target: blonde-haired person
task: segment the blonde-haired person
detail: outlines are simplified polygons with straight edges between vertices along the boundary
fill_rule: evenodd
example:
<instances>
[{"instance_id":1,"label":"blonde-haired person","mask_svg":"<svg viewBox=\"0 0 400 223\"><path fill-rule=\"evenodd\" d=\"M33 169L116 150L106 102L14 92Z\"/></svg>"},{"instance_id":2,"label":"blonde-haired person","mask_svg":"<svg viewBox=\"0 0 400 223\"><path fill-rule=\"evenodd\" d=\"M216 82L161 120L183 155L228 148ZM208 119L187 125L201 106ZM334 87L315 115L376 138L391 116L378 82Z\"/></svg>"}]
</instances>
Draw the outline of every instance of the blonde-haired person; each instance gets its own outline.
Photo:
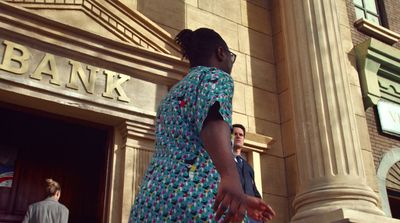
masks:
<instances>
[{"instance_id":1,"label":"blonde-haired person","mask_svg":"<svg viewBox=\"0 0 400 223\"><path fill-rule=\"evenodd\" d=\"M23 223L67 223L68 221L69 210L62 204L58 202L61 195L61 188L59 183L51 179L46 179L46 190L47 198L44 200L30 205L26 213Z\"/></svg>"}]
</instances>

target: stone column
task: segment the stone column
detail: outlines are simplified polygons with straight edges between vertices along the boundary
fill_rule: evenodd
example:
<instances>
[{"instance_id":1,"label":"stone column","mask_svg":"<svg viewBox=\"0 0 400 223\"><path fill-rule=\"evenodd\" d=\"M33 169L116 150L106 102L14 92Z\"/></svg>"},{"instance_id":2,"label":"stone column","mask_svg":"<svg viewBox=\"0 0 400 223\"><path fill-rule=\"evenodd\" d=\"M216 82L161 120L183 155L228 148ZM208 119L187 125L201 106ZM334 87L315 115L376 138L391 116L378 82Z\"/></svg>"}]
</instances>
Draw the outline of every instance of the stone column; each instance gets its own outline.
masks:
<instances>
[{"instance_id":1,"label":"stone column","mask_svg":"<svg viewBox=\"0 0 400 223\"><path fill-rule=\"evenodd\" d=\"M262 173L261 164L261 157L260 152L255 151L251 151L251 155L253 168L254 172L254 178L256 186L261 196L263 196L263 191L262 180L262 176L261 171Z\"/></svg>"},{"instance_id":2,"label":"stone column","mask_svg":"<svg viewBox=\"0 0 400 223\"><path fill-rule=\"evenodd\" d=\"M378 197L367 184L354 112L345 60L349 60L343 50L339 26L337 5L341 0L283 0L279 3L285 41L286 57L289 73L289 84L293 105L293 119L295 127L295 136L298 171L298 181L296 197L293 203L295 210L292 222L371 222L362 220L366 216L380 216L384 213L377 207Z\"/></svg>"},{"instance_id":3,"label":"stone column","mask_svg":"<svg viewBox=\"0 0 400 223\"><path fill-rule=\"evenodd\" d=\"M269 148L275 141L272 137L270 137L258 134L257 133L247 132L246 135L244 142L244 151L246 152L247 156L247 160L249 164L253 167L254 173L254 178L256 186L261 196L263 196L262 174L263 172L261 166L261 155L266 153L266 152ZM264 170L267 171L269 170Z\"/></svg>"},{"instance_id":4,"label":"stone column","mask_svg":"<svg viewBox=\"0 0 400 223\"><path fill-rule=\"evenodd\" d=\"M130 212L131 207L133 204L135 196L138 192L141 181L154 151L154 132L153 123L146 124L133 121L125 121L119 126L115 128L114 135L113 166L112 188L109 218L109 222L127 222Z\"/></svg>"}]
</instances>

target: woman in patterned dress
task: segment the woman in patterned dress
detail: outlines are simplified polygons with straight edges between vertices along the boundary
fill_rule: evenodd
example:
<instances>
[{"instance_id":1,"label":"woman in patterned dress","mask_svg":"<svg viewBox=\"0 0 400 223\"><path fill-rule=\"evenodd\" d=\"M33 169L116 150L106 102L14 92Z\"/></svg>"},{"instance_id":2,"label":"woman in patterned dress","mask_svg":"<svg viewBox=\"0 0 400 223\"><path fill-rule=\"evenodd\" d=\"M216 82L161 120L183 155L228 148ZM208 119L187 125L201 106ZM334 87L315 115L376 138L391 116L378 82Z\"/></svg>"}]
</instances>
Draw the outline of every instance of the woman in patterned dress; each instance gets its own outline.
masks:
<instances>
[{"instance_id":1,"label":"woman in patterned dress","mask_svg":"<svg viewBox=\"0 0 400 223\"><path fill-rule=\"evenodd\" d=\"M239 178L232 155L230 141L230 133L232 113L233 81L230 74L236 55L229 51L228 46L218 33L210 29L201 28L194 31L186 29L181 31L176 37L176 41L181 47L183 54L190 62L191 67L188 74L172 88L159 106L156 119L156 138L155 153L149 166L130 214L129 222L217 222L221 220L225 222L241 222L248 215L255 219L262 220L270 220L275 214L271 207L259 198L252 197L245 195L240 185Z\"/></svg>"}]
</instances>

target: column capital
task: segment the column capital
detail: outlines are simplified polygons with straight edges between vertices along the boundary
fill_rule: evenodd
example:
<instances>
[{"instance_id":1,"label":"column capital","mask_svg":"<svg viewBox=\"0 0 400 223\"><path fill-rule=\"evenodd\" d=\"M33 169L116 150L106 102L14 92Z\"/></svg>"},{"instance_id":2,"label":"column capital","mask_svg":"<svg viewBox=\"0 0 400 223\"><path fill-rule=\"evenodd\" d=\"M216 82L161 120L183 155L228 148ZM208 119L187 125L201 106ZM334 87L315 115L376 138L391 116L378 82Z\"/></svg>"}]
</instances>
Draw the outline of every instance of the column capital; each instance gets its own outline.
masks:
<instances>
[{"instance_id":1,"label":"column capital","mask_svg":"<svg viewBox=\"0 0 400 223\"><path fill-rule=\"evenodd\" d=\"M130 120L126 120L120 124L118 128L117 128L125 142L126 147L136 148L138 149L145 150L154 151L155 132L154 123L144 123Z\"/></svg>"}]
</instances>

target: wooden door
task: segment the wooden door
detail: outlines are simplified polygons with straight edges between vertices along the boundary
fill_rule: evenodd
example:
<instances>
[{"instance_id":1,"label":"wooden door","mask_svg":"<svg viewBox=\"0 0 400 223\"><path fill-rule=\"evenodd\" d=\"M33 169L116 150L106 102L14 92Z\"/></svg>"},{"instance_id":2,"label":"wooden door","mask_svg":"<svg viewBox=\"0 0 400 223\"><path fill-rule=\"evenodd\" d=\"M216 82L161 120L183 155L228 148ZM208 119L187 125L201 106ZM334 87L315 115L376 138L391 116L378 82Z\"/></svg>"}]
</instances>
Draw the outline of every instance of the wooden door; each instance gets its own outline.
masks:
<instances>
[{"instance_id":1,"label":"wooden door","mask_svg":"<svg viewBox=\"0 0 400 223\"><path fill-rule=\"evenodd\" d=\"M10 109L0 108L0 150L4 148L14 150L16 154L14 178L11 188L0 187L0 222L21 222L29 204L45 199L44 186L45 178L52 178L61 184L62 189L60 202L64 204L70 211L70 222L102 222L105 203L107 156L108 147L107 143L109 132L106 127L94 127L85 123L74 121L22 112Z\"/></svg>"}]
</instances>

